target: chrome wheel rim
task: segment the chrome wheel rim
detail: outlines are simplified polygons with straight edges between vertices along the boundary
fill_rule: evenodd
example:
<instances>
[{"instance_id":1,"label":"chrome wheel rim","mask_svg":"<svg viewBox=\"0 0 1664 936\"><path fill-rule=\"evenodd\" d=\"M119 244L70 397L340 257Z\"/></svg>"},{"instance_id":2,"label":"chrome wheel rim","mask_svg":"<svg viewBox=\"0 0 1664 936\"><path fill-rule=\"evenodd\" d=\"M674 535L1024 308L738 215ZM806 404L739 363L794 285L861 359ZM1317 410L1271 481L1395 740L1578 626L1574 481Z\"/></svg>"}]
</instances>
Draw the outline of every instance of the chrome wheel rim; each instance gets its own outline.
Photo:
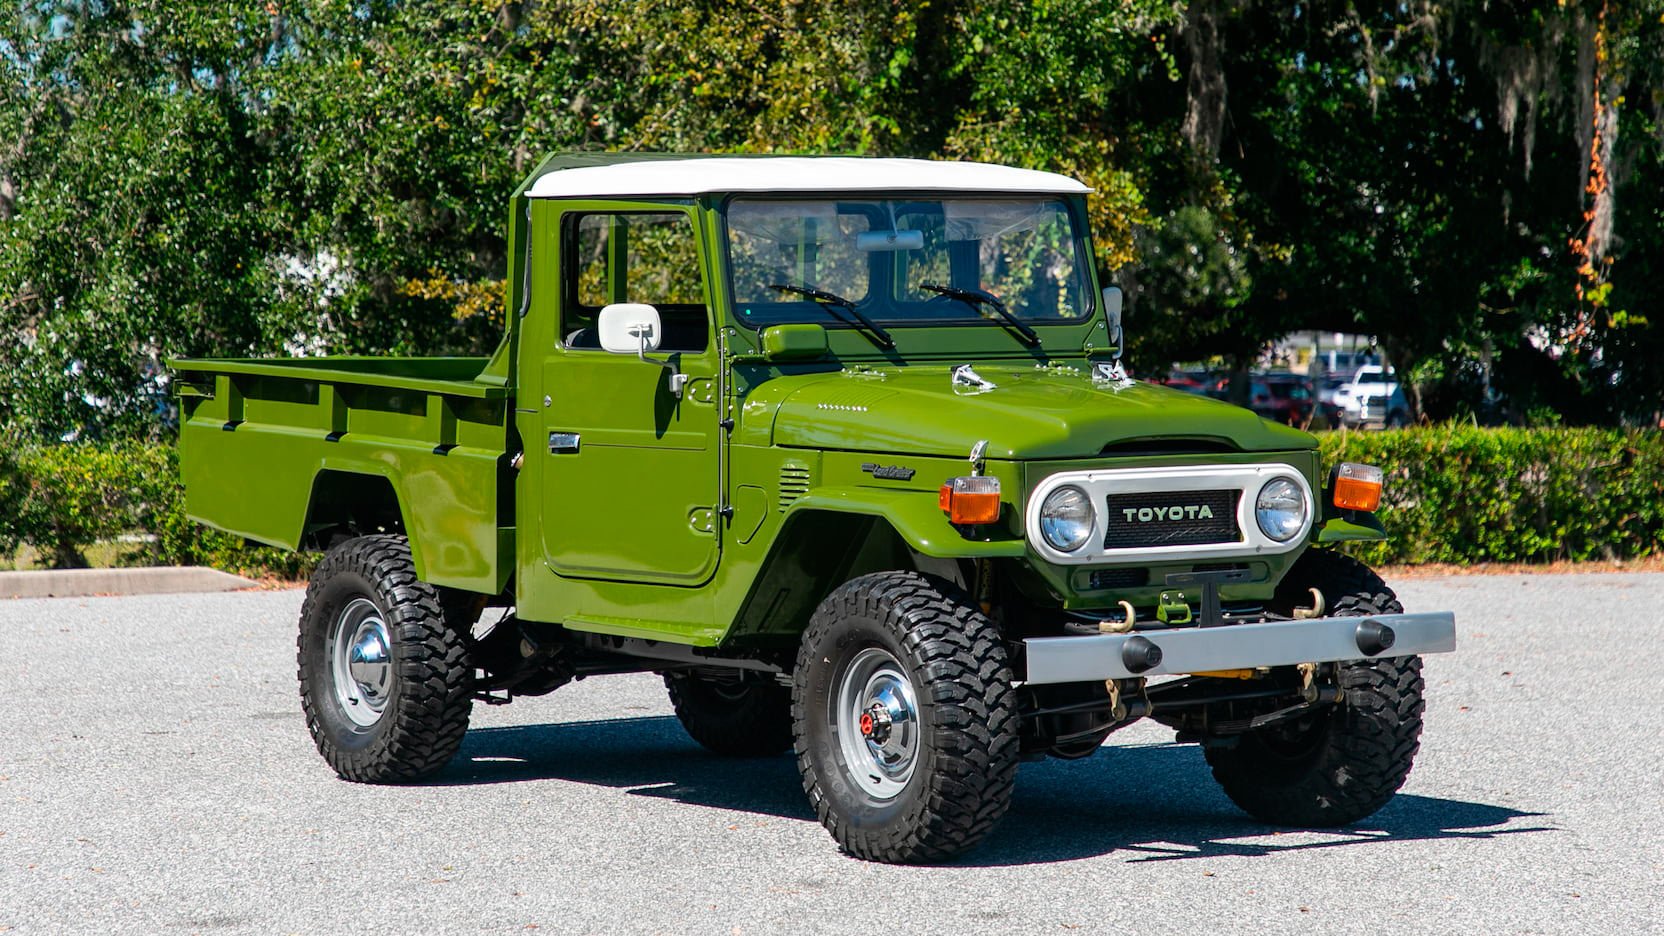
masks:
<instances>
[{"instance_id":1,"label":"chrome wheel rim","mask_svg":"<svg viewBox=\"0 0 1664 936\"><path fill-rule=\"evenodd\" d=\"M353 724L366 728L375 725L382 717L390 694L393 677L389 631L380 611L369 599L357 598L347 604L332 626L330 640L333 693L340 712Z\"/></svg>"},{"instance_id":2,"label":"chrome wheel rim","mask_svg":"<svg viewBox=\"0 0 1664 936\"><path fill-rule=\"evenodd\" d=\"M921 731L915 689L897 659L886 650L874 647L860 651L848 664L839 680L833 710L833 726L846 771L857 787L873 800L888 801L904 791L914 772L918 758Z\"/></svg>"}]
</instances>

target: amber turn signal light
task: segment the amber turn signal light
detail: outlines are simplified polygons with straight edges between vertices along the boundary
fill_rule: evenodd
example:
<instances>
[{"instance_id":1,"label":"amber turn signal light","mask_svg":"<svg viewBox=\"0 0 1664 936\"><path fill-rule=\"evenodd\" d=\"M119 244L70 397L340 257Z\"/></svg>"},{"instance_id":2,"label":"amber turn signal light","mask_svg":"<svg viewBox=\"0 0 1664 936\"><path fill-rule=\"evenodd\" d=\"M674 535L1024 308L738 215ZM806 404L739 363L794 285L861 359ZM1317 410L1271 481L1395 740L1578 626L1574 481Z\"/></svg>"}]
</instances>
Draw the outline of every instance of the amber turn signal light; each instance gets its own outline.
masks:
<instances>
[{"instance_id":1,"label":"amber turn signal light","mask_svg":"<svg viewBox=\"0 0 1664 936\"><path fill-rule=\"evenodd\" d=\"M1332 489L1334 506L1342 509L1367 512L1374 512L1380 505L1383 482L1383 472L1379 467L1357 463L1341 463L1334 469Z\"/></svg>"},{"instance_id":2,"label":"amber turn signal light","mask_svg":"<svg viewBox=\"0 0 1664 936\"><path fill-rule=\"evenodd\" d=\"M982 524L996 522L1000 513L1000 484L997 478L982 476L964 476L950 479L941 486L939 493L939 505L954 524Z\"/></svg>"}]
</instances>

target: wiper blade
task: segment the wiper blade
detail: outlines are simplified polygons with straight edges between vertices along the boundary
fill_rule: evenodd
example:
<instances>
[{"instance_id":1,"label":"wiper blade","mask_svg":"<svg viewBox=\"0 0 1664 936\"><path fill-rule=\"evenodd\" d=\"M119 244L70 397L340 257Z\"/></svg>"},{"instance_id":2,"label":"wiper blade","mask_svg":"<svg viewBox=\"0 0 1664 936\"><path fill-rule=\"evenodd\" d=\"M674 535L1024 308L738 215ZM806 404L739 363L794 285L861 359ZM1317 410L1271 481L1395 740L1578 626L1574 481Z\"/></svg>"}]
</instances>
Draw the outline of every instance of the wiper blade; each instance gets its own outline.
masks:
<instances>
[{"instance_id":1,"label":"wiper blade","mask_svg":"<svg viewBox=\"0 0 1664 936\"><path fill-rule=\"evenodd\" d=\"M968 289L929 282L921 282L919 288L973 304L991 308L1013 329L1018 332L1025 343L1031 346L1037 346L1042 342L1039 334L1008 310L1001 299L985 291Z\"/></svg>"},{"instance_id":2,"label":"wiper blade","mask_svg":"<svg viewBox=\"0 0 1664 936\"><path fill-rule=\"evenodd\" d=\"M878 325L858 310L854 302L844 297L805 285L788 283L769 284L769 288L804 296L827 308L840 308L848 311L856 321L856 328L880 348L886 350L893 349L895 345L893 338L885 329Z\"/></svg>"}]
</instances>

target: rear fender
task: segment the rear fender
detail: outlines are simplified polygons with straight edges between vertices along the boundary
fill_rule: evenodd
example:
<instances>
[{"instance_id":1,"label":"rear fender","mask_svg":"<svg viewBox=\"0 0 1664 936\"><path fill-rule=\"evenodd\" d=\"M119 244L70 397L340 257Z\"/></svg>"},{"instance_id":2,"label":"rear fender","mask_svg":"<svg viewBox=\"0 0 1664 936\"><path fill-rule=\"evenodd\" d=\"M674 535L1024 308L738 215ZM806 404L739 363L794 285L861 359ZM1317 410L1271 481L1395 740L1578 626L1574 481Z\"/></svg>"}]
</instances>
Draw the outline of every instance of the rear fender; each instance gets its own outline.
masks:
<instances>
[{"instance_id":1,"label":"rear fender","mask_svg":"<svg viewBox=\"0 0 1664 936\"><path fill-rule=\"evenodd\" d=\"M403 505L406 501L396 474L383 466L354 462L348 467L326 467L317 472L313 480L300 546L326 550L345 536L364 535L381 532L407 535L417 576L427 581L427 571L421 544L416 536L410 536Z\"/></svg>"}]
</instances>

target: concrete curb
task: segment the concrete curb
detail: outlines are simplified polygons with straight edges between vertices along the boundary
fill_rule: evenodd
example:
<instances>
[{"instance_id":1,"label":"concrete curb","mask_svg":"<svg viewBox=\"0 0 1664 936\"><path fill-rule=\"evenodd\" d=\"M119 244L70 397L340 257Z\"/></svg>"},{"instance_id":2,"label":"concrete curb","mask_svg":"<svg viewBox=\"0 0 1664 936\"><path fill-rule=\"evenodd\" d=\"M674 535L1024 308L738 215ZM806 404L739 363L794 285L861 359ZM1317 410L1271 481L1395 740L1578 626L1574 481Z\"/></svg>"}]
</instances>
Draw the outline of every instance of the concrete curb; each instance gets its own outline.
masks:
<instances>
[{"instance_id":1,"label":"concrete curb","mask_svg":"<svg viewBox=\"0 0 1664 936\"><path fill-rule=\"evenodd\" d=\"M257 587L257 582L206 567L143 567L136 568L17 571L0 572L0 598L82 597L87 596L219 592Z\"/></svg>"}]
</instances>

